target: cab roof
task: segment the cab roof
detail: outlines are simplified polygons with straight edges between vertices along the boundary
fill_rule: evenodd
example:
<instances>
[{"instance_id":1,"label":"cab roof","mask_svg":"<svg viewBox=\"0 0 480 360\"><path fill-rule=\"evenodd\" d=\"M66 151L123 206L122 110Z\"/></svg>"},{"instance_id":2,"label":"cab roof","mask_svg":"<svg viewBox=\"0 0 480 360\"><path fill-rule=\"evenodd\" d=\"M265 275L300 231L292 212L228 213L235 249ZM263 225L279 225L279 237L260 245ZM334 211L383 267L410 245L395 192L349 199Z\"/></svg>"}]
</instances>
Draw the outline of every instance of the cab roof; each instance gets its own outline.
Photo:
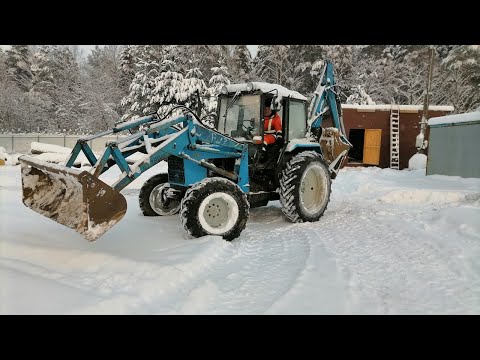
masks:
<instances>
[{"instance_id":1,"label":"cab roof","mask_svg":"<svg viewBox=\"0 0 480 360\"><path fill-rule=\"evenodd\" d=\"M262 82L250 82L253 86L252 91L261 91L262 93L266 93L272 91L272 94L276 94L276 92L271 90L278 90L278 100L281 101L282 97L287 97L300 100L306 101L308 99L298 92L290 90L280 85ZM247 92L247 83L243 83L239 84L231 84L226 86L228 93L234 93L238 91Z\"/></svg>"}]
</instances>

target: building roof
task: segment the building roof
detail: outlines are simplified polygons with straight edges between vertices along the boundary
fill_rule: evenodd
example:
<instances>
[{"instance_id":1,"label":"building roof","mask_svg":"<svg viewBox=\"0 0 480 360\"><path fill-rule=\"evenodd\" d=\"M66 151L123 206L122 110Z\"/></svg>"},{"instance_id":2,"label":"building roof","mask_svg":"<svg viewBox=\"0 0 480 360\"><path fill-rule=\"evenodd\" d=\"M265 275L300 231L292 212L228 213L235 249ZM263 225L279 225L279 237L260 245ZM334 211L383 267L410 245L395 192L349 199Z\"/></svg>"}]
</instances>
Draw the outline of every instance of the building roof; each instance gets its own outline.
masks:
<instances>
[{"instance_id":1,"label":"building roof","mask_svg":"<svg viewBox=\"0 0 480 360\"><path fill-rule=\"evenodd\" d=\"M365 112L386 111L391 111L393 107L394 109L397 108L402 112L417 112L423 110L423 105L402 105L390 104L368 105L342 104L342 109L355 109L360 112L365 111ZM443 106L429 105L429 111L436 111L453 112L455 107L451 106Z\"/></svg>"},{"instance_id":2,"label":"building roof","mask_svg":"<svg viewBox=\"0 0 480 360\"><path fill-rule=\"evenodd\" d=\"M450 115L438 117L430 118L428 121L428 126L447 125L471 122L480 122L480 111L476 111L478 112L473 112L460 114Z\"/></svg>"}]
</instances>

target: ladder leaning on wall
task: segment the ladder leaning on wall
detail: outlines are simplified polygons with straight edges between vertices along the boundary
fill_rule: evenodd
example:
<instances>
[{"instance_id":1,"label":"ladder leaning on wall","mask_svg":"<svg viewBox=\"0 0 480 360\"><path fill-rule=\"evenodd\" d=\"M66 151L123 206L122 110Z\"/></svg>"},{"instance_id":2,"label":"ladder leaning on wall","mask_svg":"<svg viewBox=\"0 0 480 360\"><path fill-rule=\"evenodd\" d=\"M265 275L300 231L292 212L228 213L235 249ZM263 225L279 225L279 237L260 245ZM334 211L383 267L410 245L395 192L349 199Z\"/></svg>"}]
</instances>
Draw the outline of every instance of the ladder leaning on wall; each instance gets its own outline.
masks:
<instances>
[{"instance_id":1,"label":"ladder leaning on wall","mask_svg":"<svg viewBox=\"0 0 480 360\"><path fill-rule=\"evenodd\" d=\"M399 170L399 115L400 111L399 105L392 105L390 117L390 168Z\"/></svg>"}]
</instances>

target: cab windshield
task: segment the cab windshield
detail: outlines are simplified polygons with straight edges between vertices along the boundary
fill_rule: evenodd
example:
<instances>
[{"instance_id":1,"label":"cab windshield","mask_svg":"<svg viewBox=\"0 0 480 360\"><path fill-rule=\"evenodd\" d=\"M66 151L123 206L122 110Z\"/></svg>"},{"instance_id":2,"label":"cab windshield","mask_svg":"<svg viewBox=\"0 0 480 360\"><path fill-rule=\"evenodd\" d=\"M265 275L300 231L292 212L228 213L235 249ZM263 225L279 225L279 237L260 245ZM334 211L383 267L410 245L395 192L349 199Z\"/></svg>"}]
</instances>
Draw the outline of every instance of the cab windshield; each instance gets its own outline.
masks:
<instances>
[{"instance_id":1,"label":"cab windshield","mask_svg":"<svg viewBox=\"0 0 480 360\"><path fill-rule=\"evenodd\" d=\"M253 136L260 135L260 95L239 95L234 97L233 93L231 96L222 96L220 99L218 130L219 131L232 137L240 141L247 141L252 140Z\"/></svg>"}]
</instances>

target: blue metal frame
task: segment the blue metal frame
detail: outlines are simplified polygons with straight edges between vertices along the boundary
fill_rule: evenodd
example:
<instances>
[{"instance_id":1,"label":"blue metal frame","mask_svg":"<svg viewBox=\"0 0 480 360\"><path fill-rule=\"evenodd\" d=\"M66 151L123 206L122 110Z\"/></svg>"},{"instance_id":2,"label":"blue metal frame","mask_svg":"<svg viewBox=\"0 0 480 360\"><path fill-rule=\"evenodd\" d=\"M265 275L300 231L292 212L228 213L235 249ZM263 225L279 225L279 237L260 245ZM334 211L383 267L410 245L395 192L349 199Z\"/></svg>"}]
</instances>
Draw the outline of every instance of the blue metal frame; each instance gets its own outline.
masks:
<instances>
[{"instance_id":1,"label":"blue metal frame","mask_svg":"<svg viewBox=\"0 0 480 360\"><path fill-rule=\"evenodd\" d=\"M329 107L333 119L333 123L336 128L340 130L340 139L346 143L351 145L345 137L343 126L343 124L341 124L339 111L336 100L337 95L334 91L335 81L333 64L327 60L325 69L320 84L323 88L322 93L316 93L313 100L314 108L310 118L315 117L311 124L311 129L316 129L320 128L323 120L325 111L327 106Z\"/></svg>"},{"instance_id":2,"label":"blue metal frame","mask_svg":"<svg viewBox=\"0 0 480 360\"><path fill-rule=\"evenodd\" d=\"M112 130L78 140L65 166L71 167L82 150L93 168L91 172L96 178L113 166L117 164L122 173L116 183L112 186L115 190L120 191L137 178L145 171L171 156L176 156L183 159L185 167L185 182L181 186L189 186L207 177L207 168L220 170L205 160L220 158L236 158L233 176L243 192L249 192L248 160L248 145L236 141L214 130L208 129L194 121L190 115L173 117L159 122L153 115L119 124ZM148 124L148 129L122 139L109 142L102 156L98 160L89 146L88 141L99 137L134 128L143 124ZM141 141L145 136L152 140L158 140L158 145L154 145L148 154L131 166L127 163L126 158L141 149L147 149ZM181 123L184 128L178 128Z\"/></svg>"},{"instance_id":3,"label":"blue metal frame","mask_svg":"<svg viewBox=\"0 0 480 360\"><path fill-rule=\"evenodd\" d=\"M336 104L336 99L335 94L332 89L335 84L334 71L332 62L326 62L326 69L323 77L321 80L321 84L324 88L324 92L315 94L314 103L315 109L313 109L313 116L316 116L316 118L312 123L311 128L320 128L323 120L323 112L328 105L332 113L333 121L336 128L340 129L340 125L339 116Z\"/></svg>"}]
</instances>

